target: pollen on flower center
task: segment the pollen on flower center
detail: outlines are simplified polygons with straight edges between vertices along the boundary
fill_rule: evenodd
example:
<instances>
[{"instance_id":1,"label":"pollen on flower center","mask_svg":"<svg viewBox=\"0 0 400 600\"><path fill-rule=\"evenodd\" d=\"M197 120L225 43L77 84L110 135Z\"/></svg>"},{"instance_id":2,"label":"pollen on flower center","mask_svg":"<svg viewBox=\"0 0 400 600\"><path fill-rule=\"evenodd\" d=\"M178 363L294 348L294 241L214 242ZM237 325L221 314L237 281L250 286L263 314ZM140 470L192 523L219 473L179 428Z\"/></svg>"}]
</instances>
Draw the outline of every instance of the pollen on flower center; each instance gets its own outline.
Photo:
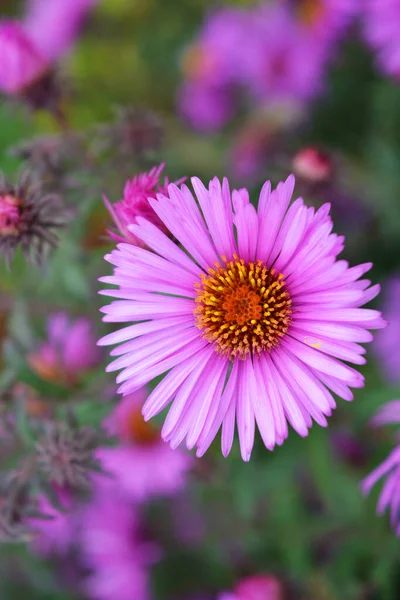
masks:
<instances>
[{"instance_id":1,"label":"pollen on flower center","mask_svg":"<svg viewBox=\"0 0 400 600\"><path fill-rule=\"evenodd\" d=\"M224 259L224 265L216 264L215 268L210 268L208 275L203 274L200 282L196 284L197 290L196 324L203 332L204 337L209 341L215 343L218 352L229 355L232 359L236 357L243 359L250 354L259 353L265 350L269 351L279 344L280 339L285 335L291 322L291 299L286 287L282 274L270 269L261 261L247 263L236 256L231 262Z\"/></svg>"}]
</instances>

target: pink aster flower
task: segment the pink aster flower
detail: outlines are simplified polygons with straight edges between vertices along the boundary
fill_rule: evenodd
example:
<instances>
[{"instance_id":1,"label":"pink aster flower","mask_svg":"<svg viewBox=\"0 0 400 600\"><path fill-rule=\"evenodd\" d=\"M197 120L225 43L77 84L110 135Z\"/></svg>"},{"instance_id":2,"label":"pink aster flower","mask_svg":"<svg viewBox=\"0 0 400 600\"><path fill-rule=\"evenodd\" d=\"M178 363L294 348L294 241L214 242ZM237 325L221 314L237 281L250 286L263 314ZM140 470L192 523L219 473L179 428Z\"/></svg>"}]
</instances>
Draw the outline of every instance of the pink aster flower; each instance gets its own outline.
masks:
<instances>
[{"instance_id":1,"label":"pink aster flower","mask_svg":"<svg viewBox=\"0 0 400 600\"><path fill-rule=\"evenodd\" d=\"M288 421L301 436L306 436L313 419L323 427L336 404L331 392L346 400L353 400L351 388L364 386L363 376L345 363L365 364L364 349L359 343L371 341L370 329L384 327L379 311L359 308L378 294L380 287L360 278L373 266L369 263L350 268L346 261L336 259L343 248L343 237L333 234L328 204L317 210L306 207L300 197L290 205L295 179L291 176L272 191L269 181L262 188L257 211L250 202L247 189L230 192L228 182L214 178L207 189L198 178L191 179L197 201L187 186L168 185L168 193L150 201L152 208L179 243L181 248L150 222L140 217L130 229L150 250L122 243L105 259L114 265L114 275L101 279L118 287L100 292L117 299L102 309L105 322L125 323L129 325L100 339L99 345L118 345L110 352L116 359L108 366L107 371L123 370L117 377L120 393L129 394L168 371L144 403L143 416L148 420L172 403L161 436L175 448L185 439L189 450L197 445L197 456L203 456L222 425L222 450L225 457L231 449L236 421L243 460L249 460L253 446L256 423L267 449L283 443L288 434Z\"/></svg>"},{"instance_id":2,"label":"pink aster flower","mask_svg":"<svg viewBox=\"0 0 400 600\"><path fill-rule=\"evenodd\" d=\"M379 69L385 73L392 76L398 81L400 81L400 0L365 0L364 22L365 26L365 35L368 42L373 49L378 53L377 62Z\"/></svg>"},{"instance_id":3,"label":"pink aster flower","mask_svg":"<svg viewBox=\"0 0 400 600\"><path fill-rule=\"evenodd\" d=\"M53 314L48 318L47 327L47 340L40 345L37 349L30 354L28 361L32 369L43 379L56 383L63 382L68 385L73 385L77 384L85 372L97 365L101 357L97 347L91 321L85 318L70 319L66 313L61 312Z\"/></svg>"},{"instance_id":4,"label":"pink aster flower","mask_svg":"<svg viewBox=\"0 0 400 600\"><path fill-rule=\"evenodd\" d=\"M246 83L250 91L257 101L271 103L276 102L297 103L308 100L314 97L322 90L327 60L325 44L321 44L319 39L305 31L285 4L262 4L254 13L254 23L251 30L252 41L243 50L244 71L246 75Z\"/></svg>"},{"instance_id":5,"label":"pink aster flower","mask_svg":"<svg viewBox=\"0 0 400 600\"><path fill-rule=\"evenodd\" d=\"M242 579L238 584L233 593L224 593L219 596L218 600L283 600L283 590L280 581L275 576L267 575L257 575Z\"/></svg>"},{"instance_id":6,"label":"pink aster flower","mask_svg":"<svg viewBox=\"0 0 400 600\"><path fill-rule=\"evenodd\" d=\"M388 507L390 510L390 518L392 527L396 530L396 534L400 536L400 446L396 447L384 462L365 478L362 483L362 489L364 494L368 494L376 483L385 476L386 479L379 497L377 508L377 514L382 515ZM381 407L375 416L372 422L375 426L379 426L389 424L400 423L400 400L394 400Z\"/></svg>"},{"instance_id":7,"label":"pink aster flower","mask_svg":"<svg viewBox=\"0 0 400 600\"><path fill-rule=\"evenodd\" d=\"M59 510L51 504L48 498L42 493L38 499L38 510L44 515L48 516L48 519L40 518L30 519L29 523L34 533L33 542L33 549L40 554L47 556L54 554L60 555L64 555L68 552L76 537L77 523L77 512L73 506L73 500L70 492L66 488L53 484L54 492L61 507L65 512Z\"/></svg>"},{"instance_id":8,"label":"pink aster flower","mask_svg":"<svg viewBox=\"0 0 400 600\"><path fill-rule=\"evenodd\" d=\"M151 198L156 198L157 193L165 193L169 183L168 179L166 176L162 185L159 181L162 171L165 165L162 163L157 167L153 167L148 173L144 172L134 176L132 180L128 180L125 185L123 198L121 201L111 204L108 198L104 197L104 201L120 233L120 235L108 230L109 235L116 241L127 241L136 245L142 245L141 241L129 231L129 226L135 223L138 217L144 217L165 232L168 231L151 207L149 200ZM184 181L184 178L176 182L178 184Z\"/></svg>"},{"instance_id":9,"label":"pink aster flower","mask_svg":"<svg viewBox=\"0 0 400 600\"><path fill-rule=\"evenodd\" d=\"M70 49L80 33L83 24L90 10L97 2L97 0L28 0L27 11L23 22L25 30L36 47L50 60L57 60Z\"/></svg>"},{"instance_id":10,"label":"pink aster flower","mask_svg":"<svg viewBox=\"0 0 400 600\"><path fill-rule=\"evenodd\" d=\"M49 64L46 58L24 30L20 22L4 20L0 22L0 91L7 94L18 94L22 92L45 74L48 69Z\"/></svg>"},{"instance_id":11,"label":"pink aster flower","mask_svg":"<svg viewBox=\"0 0 400 600\"><path fill-rule=\"evenodd\" d=\"M140 519L134 506L119 495L101 492L97 494L86 510L82 530L82 555L85 562L92 571L87 580L85 586L88 596L96 600L148 600L150 596L149 567L160 559L160 551L154 543L143 540Z\"/></svg>"},{"instance_id":12,"label":"pink aster flower","mask_svg":"<svg viewBox=\"0 0 400 600\"><path fill-rule=\"evenodd\" d=\"M388 327L377 335L373 346L381 368L390 383L395 383L400 381L400 351L398 342L400 337L400 313L399 309L400 303L400 277L394 277L388 281L384 287L384 295L383 310L388 322Z\"/></svg>"},{"instance_id":13,"label":"pink aster flower","mask_svg":"<svg viewBox=\"0 0 400 600\"><path fill-rule=\"evenodd\" d=\"M161 440L159 431L144 421L141 412L142 406L148 395L144 387L138 391L124 397L105 423L105 427L111 435L117 435L121 443L118 447L100 449L97 454L105 472L110 473L113 478L103 478L105 484L115 485L115 479L120 490L133 500L142 501L155 497L173 495L182 489L186 482L187 473L191 465L191 457L182 451L174 452Z\"/></svg>"}]
</instances>

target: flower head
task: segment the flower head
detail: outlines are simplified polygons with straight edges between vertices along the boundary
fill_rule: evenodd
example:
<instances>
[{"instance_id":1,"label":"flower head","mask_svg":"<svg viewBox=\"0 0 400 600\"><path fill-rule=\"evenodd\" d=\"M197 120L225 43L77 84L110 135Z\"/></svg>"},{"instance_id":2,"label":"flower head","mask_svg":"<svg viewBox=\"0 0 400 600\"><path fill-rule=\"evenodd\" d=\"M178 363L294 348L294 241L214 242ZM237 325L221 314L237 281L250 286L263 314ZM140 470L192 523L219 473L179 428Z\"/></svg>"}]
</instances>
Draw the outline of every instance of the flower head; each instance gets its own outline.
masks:
<instances>
[{"instance_id":1,"label":"flower head","mask_svg":"<svg viewBox=\"0 0 400 600\"><path fill-rule=\"evenodd\" d=\"M56 246L58 239L53 230L63 226L65 222L65 216L62 211L60 198L56 195L43 193L40 182L35 179L31 173L27 172L20 177L15 186L8 183L0 172L0 254L4 255L6 262L9 265L17 247L20 245L26 258L32 262L39 263L43 260L48 246Z\"/></svg>"},{"instance_id":2,"label":"flower head","mask_svg":"<svg viewBox=\"0 0 400 600\"><path fill-rule=\"evenodd\" d=\"M390 279L386 284L384 288L383 311L388 322L388 326L385 330L378 332L373 347L381 368L389 382L394 383L400 381L400 351L398 343L400 332L400 314L399 310L400 296L400 277L397 276Z\"/></svg>"},{"instance_id":3,"label":"flower head","mask_svg":"<svg viewBox=\"0 0 400 600\"><path fill-rule=\"evenodd\" d=\"M113 204L104 196L104 200L109 211L121 235L109 231L110 236L117 241L127 241L136 245L141 245L140 240L130 232L129 226L136 223L138 217L144 217L165 232L168 231L162 222L150 206L149 199L156 198L157 193L165 193L169 183L166 177L163 184L158 183L165 164L162 164L157 167L153 167L149 172L145 172L135 176L132 180L127 180L124 190L124 195L122 200Z\"/></svg>"},{"instance_id":4,"label":"flower head","mask_svg":"<svg viewBox=\"0 0 400 600\"><path fill-rule=\"evenodd\" d=\"M149 567L159 559L159 549L152 543L144 540L141 530L141 522L136 508L129 502L118 494L106 493L99 491L86 509L84 517L84 526L82 530L82 551L84 560L92 572L88 578L85 586L89 597L95 600L131 600L135 598L146 600L150 599Z\"/></svg>"},{"instance_id":5,"label":"flower head","mask_svg":"<svg viewBox=\"0 0 400 600\"><path fill-rule=\"evenodd\" d=\"M49 66L47 59L36 46L29 36L24 30L21 24L15 21L2 21L0 24L0 91L7 94L20 94L24 92L35 82L47 73Z\"/></svg>"},{"instance_id":6,"label":"flower head","mask_svg":"<svg viewBox=\"0 0 400 600\"><path fill-rule=\"evenodd\" d=\"M297 104L315 97L320 92L322 88L327 57L325 45L321 43L319 39L307 33L300 25L286 5L278 4L262 4L254 13L254 23L252 29L252 43L247 45L243 53L244 69L246 76L246 83L251 93L258 102L284 102L288 104Z\"/></svg>"},{"instance_id":7,"label":"flower head","mask_svg":"<svg viewBox=\"0 0 400 600\"><path fill-rule=\"evenodd\" d=\"M281 583L275 576L267 575L257 575L242 579L237 585L233 593L223 594L219 596L219 600L283 600L283 591Z\"/></svg>"},{"instance_id":8,"label":"flower head","mask_svg":"<svg viewBox=\"0 0 400 600\"><path fill-rule=\"evenodd\" d=\"M398 536L400 533L400 445L391 452L385 461L362 481L362 489L364 494L368 494L376 483L385 476L386 479L379 497L377 508L377 514L382 515L389 507L391 524ZM400 400L394 400L380 408L373 420L374 426L379 426L387 424L400 423Z\"/></svg>"},{"instance_id":9,"label":"flower head","mask_svg":"<svg viewBox=\"0 0 400 600\"><path fill-rule=\"evenodd\" d=\"M391 76L400 82L400 4L399 0L366 0L364 13L365 35L368 42L373 49L378 53L377 62L379 68L382 72Z\"/></svg>"},{"instance_id":10,"label":"flower head","mask_svg":"<svg viewBox=\"0 0 400 600\"><path fill-rule=\"evenodd\" d=\"M290 204L295 182L292 176L272 191L269 181L263 186L257 211L250 202L247 189L230 192L227 180L212 179L207 190L198 178L191 179L199 206L188 187L169 185L167 195L159 194L150 204L160 219L182 246L183 250L150 222L140 217L130 229L150 250L121 243L106 259L114 265L114 275L104 279L119 288L100 292L118 299L102 309L105 322L131 323L126 327L100 340L100 345L119 344L110 354L117 357L108 367L107 371L122 370L117 379L120 394L129 394L163 373L169 372L145 401L143 411L146 421L172 403L161 436L175 448L185 439L188 449L198 446L197 455L203 455L222 426L222 449L225 457L231 449L236 421L243 460L249 460L254 442L256 422L267 449L283 443L288 434L288 421L301 436L306 436L313 419L323 427L336 404L330 391L347 400L354 398L349 387L363 387L363 376L345 363L365 364L364 349L359 343L373 339L368 329L384 327L385 323L378 311L359 308L379 293L379 286L368 287L370 282L358 279L372 267L370 263L351 268L345 260L336 260L343 247L343 238L333 233L328 204L316 211L306 207L301 198Z\"/></svg>"},{"instance_id":11,"label":"flower head","mask_svg":"<svg viewBox=\"0 0 400 600\"><path fill-rule=\"evenodd\" d=\"M175 494L185 486L187 473L191 465L191 457L182 451L174 452L161 440L159 431L150 424L145 422L141 413L142 406L147 397L146 390L142 389L132 394L125 396L104 424L108 432L118 436L121 445L117 447L100 449L97 454L105 472L112 475L103 481L115 487L115 479L120 490L133 500L138 501L148 500L153 497L166 496Z\"/></svg>"},{"instance_id":12,"label":"flower head","mask_svg":"<svg viewBox=\"0 0 400 600\"><path fill-rule=\"evenodd\" d=\"M48 381L73 386L77 384L85 373L99 363L101 356L96 345L92 323L89 319L82 317L72 320L66 313L60 312L50 315L47 322L47 340L31 353L28 359L29 365L39 376Z\"/></svg>"}]
</instances>

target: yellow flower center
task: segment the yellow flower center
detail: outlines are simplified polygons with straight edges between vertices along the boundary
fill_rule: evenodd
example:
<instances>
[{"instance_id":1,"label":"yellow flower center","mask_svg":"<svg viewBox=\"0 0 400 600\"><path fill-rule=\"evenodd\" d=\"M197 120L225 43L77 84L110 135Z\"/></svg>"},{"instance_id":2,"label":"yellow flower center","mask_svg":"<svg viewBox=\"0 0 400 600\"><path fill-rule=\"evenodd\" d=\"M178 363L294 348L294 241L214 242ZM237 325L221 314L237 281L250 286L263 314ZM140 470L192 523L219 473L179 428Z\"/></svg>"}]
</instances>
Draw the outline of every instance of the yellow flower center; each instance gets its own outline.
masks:
<instances>
[{"instance_id":1,"label":"yellow flower center","mask_svg":"<svg viewBox=\"0 0 400 600\"><path fill-rule=\"evenodd\" d=\"M235 256L231 262L223 258L224 266L217 263L215 267L208 270L208 275L202 274L200 283L196 284L197 291L195 315L197 327L203 330L204 338L216 344L216 351L232 358L244 359L249 355L258 354L265 350L270 351L279 344L280 340L286 333L291 322L291 299L286 287L282 274L270 269L261 261L245 263L245 261Z\"/></svg>"}]
</instances>

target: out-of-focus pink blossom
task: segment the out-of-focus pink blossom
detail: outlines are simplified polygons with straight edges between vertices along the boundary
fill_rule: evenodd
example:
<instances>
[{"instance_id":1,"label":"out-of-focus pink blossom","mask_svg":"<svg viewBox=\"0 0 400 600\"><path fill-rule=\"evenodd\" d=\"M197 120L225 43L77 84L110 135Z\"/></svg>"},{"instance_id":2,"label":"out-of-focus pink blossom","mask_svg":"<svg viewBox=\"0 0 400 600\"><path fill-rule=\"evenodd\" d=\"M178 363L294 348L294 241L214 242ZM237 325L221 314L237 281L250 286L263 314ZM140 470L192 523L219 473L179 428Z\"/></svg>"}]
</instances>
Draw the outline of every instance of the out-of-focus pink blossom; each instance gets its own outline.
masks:
<instances>
[{"instance_id":1,"label":"out-of-focus pink blossom","mask_svg":"<svg viewBox=\"0 0 400 600\"><path fill-rule=\"evenodd\" d=\"M83 317L71 320L66 313L61 312L50 315L47 324L47 340L31 353L28 359L29 364L34 371L45 380L57 383L62 382L68 385L75 385L88 370L97 365L101 357L99 350L96 345L96 341L91 321Z\"/></svg>"},{"instance_id":2,"label":"out-of-focus pink blossom","mask_svg":"<svg viewBox=\"0 0 400 600\"><path fill-rule=\"evenodd\" d=\"M70 49L80 33L83 24L89 12L97 2L97 0L29 0L26 14L23 21L24 28L32 41L48 60L54 61L58 59Z\"/></svg>"},{"instance_id":3,"label":"out-of-focus pink blossom","mask_svg":"<svg viewBox=\"0 0 400 600\"><path fill-rule=\"evenodd\" d=\"M20 23L16 21L9 21L5 20L0 22L0 91L7 94L20 94L42 76L45 74L49 67L48 60L27 34Z\"/></svg>"},{"instance_id":4,"label":"out-of-focus pink blossom","mask_svg":"<svg viewBox=\"0 0 400 600\"><path fill-rule=\"evenodd\" d=\"M377 63L378 67L382 72L395 78L400 83L400 4L399 0L364 0L364 14L365 36L372 49L377 52Z\"/></svg>"},{"instance_id":5,"label":"out-of-focus pink blossom","mask_svg":"<svg viewBox=\"0 0 400 600\"><path fill-rule=\"evenodd\" d=\"M306 147L301 150L294 156L292 164L293 166L293 172L302 179L311 183L325 183L332 177L333 169L333 165L331 157L329 155L314 147Z\"/></svg>"},{"instance_id":6,"label":"out-of-focus pink blossom","mask_svg":"<svg viewBox=\"0 0 400 600\"><path fill-rule=\"evenodd\" d=\"M33 518L29 521L34 533L32 545L34 550L42 555L49 556L53 554L61 555L65 555L69 550L76 539L76 535L78 523L78 510L74 508L72 494L66 489L53 483L53 490L58 502L60 508L55 507L43 493L38 498L38 511L49 518Z\"/></svg>"},{"instance_id":7,"label":"out-of-focus pink blossom","mask_svg":"<svg viewBox=\"0 0 400 600\"><path fill-rule=\"evenodd\" d=\"M149 567L160 559L160 550L154 543L145 541L141 533L141 521L136 509L126 498L110 490L106 492L100 487L92 501L87 507L83 518L81 532L83 561L92 570L85 583L85 588L89 597L95 600L147 600L151 599L149 576Z\"/></svg>"},{"instance_id":8,"label":"out-of-focus pink blossom","mask_svg":"<svg viewBox=\"0 0 400 600\"><path fill-rule=\"evenodd\" d=\"M254 22L251 33L252 43L247 45L243 52L242 60L244 64L243 70L246 74L246 83L255 100L261 102L282 101L296 104L314 98L323 88L324 77L327 58L325 46L316 38L307 34L299 25L285 5L277 4L262 4L255 11L253 16Z\"/></svg>"},{"instance_id":9,"label":"out-of-focus pink blossom","mask_svg":"<svg viewBox=\"0 0 400 600\"><path fill-rule=\"evenodd\" d=\"M102 478L104 485L116 486L132 500L141 501L160 496L166 496L175 494L183 488L186 482L188 472L192 463L191 457L183 451L173 451L161 440L159 431L150 424L145 422L141 414L141 408L147 397L145 387L137 392L124 397L105 423L105 427L110 434L117 435L121 443L119 447L102 448L97 453L97 457L100 461L105 472L112 476Z\"/></svg>"}]
</instances>

